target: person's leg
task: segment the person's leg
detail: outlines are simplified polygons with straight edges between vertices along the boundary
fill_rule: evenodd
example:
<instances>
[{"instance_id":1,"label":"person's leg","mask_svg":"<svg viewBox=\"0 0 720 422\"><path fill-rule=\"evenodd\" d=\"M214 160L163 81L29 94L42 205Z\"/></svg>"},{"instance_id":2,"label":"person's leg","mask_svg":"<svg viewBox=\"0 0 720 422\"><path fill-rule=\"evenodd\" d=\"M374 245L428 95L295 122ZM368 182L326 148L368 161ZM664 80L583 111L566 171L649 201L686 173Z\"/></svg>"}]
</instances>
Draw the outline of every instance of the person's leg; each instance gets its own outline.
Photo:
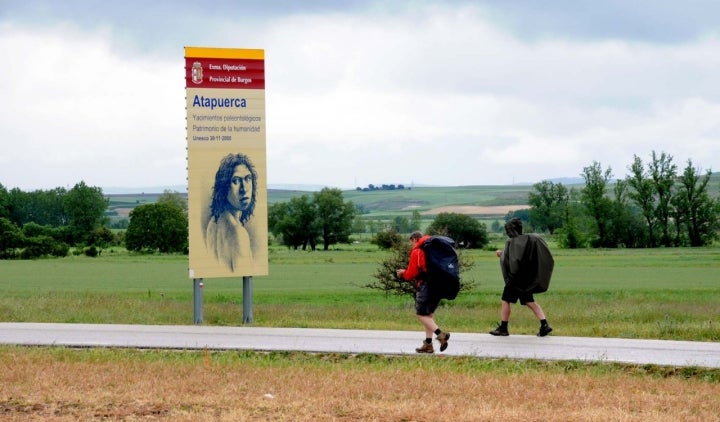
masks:
<instances>
[{"instance_id":1,"label":"person's leg","mask_svg":"<svg viewBox=\"0 0 720 422\"><path fill-rule=\"evenodd\" d=\"M437 330L439 330L433 318L435 307L434 307L426 285L422 284L416 293L416 316L424 328L425 338L420 348L416 348L416 352L421 353L434 353L434 349L432 343L432 334Z\"/></svg>"},{"instance_id":2,"label":"person's leg","mask_svg":"<svg viewBox=\"0 0 720 422\"><path fill-rule=\"evenodd\" d=\"M533 301L531 302L527 302L526 304L533 312L540 321L540 327L537 336L543 337L553 331L553 329L548 323L542 307L538 304Z\"/></svg>"},{"instance_id":3,"label":"person's leg","mask_svg":"<svg viewBox=\"0 0 720 422\"><path fill-rule=\"evenodd\" d=\"M519 292L508 285L507 284L504 288L501 299L501 312L500 310L501 321L497 328L491 331L490 334L496 336L508 336L509 334L508 325L511 312L511 303L517 303L519 296Z\"/></svg>"},{"instance_id":4,"label":"person's leg","mask_svg":"<svg viewBox=\"0 0 720 422\"><path fill-rule=\"evenodd\" d=\"M509 336L508 325L509 319L511 312L511 304L503 299L501 302L501 311L500 313L501 317L501 321L497 328L491 331L490 330L490 334L496 336Z\"/></svg>"},{"instance_id":5,"label":"person's leg","mask_svg":"<svg viewBox=\"0 0 720 422\"><path fill-rule=\"evenodd\" d=\"M444 351L448 346L448 341L450 337L450 333L441 330L434 320L434 313L426 316L420 315L416 315L425 328L426 338L425 342L432 338L432 333L436 334L436 338L440 345L440 351Z\"/></svg>"},{"instance_id":6,"label":"person's leg","mask_svg":"<svg viewBox=\"0 0 720 422\"><path fill-rule=\"evenodd\" d=\"M432 334L436 334L436 339L440 344L440 352L444 351L448 346L448 341L450 337L450 333L442 331L434 320L434 313L440 301L440 297L433 294L424 286L426 288L421 288L423 300L420 305L416 305L416 316L425 329L426 339L422 349L426 349L432 348ZM424 345L430 342L430 347Z\"/></svg>"},{"instance_id":7,"label":"person's leg","mask_svg":"<svg viewBox=\"0 0 720 422\"><path fill-rule=\"evenodd\" d=\"M425 338L422 344L419 348L415 348L417 353L434 353L434 349L432 343L432 339L433 327L438 327L434 322L432 314L422 315L418 313L416 316L424 328Z\"/></svg>"},{"instance_id":8,"label":"person's leg","mask_svg":"<svg viewBox=\"0 0 720 422\"><path fill-rule=\"evenodd\" d=\"M438 329L438 325L434 322L433 314L428 315L416 315L418 319L424 327L425 331L426 338L432 338L433 333Z\"/></svg>"},{"instance_id":9,"label":"person's leg","mask_svg":"<svg viewBox=\"0 0 720 422\"><path fill-rule=\"evenodd\" d=\"M529 302L525 304L527 305L526 306L530 308L539 320L546 320L545 315L540 305L535 302Z\"/></svg>"},{"instance_id":10,"label":"person's leg","mask_svg":"<svg viewBox=\"0 0 720 422\"><path fill-rule=\"evenodd\" d=\"M503 300L502 302L501 300L501 321L508 322L511 314L511 306L509 302Z\"/></svg>"}]
</instances>

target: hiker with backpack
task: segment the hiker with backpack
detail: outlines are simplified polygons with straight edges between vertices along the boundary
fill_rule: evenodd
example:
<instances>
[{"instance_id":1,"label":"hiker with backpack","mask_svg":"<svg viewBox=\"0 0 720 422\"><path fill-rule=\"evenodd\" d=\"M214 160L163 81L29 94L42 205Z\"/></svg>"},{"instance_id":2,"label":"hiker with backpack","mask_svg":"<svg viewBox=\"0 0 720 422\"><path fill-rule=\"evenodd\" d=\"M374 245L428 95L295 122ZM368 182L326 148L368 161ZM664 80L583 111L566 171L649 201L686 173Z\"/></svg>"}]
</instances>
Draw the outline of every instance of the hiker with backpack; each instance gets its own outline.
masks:
<instances>
[{"instance_id":1,"label":"hiker with backpack","mask_svg":"<svg viewBox=\"0 0 720 422\"><path fill-rule=\"evenodd\" d=\"M430 284L431 280L426 261L425 253L421 245L432 236L424 236L420 231L415 231L410 235L410 240L413 244L407 269L397 269L396 276L406 281L415 281L416 287L415 299L416 313L417 318L425 328L425 339L420 347L415 349L417 353L434 353L434 349L431 336L436 335L436 339L440 344L440 351L447 349L450 333L442 331L434 320L434 313L442 297L440 292L436 289L431 288Z\"/></svg>"},{"instance_id":2,"label":"hiker with backpack","mask_svg":"<svg viewBox=\"0 0 720 422\"><path fill-rule=\"evenodd\" d=\"M543 337L549 334L553 329L548 323L543 310L539 304L535 302L533 293L542 293L548 289L554 265L554 261L544 240L536 234L522 234L522 219L514 218L505 223L505 231L509 238L503 250L497 250L496 255L500 260L500 264L505 284L501 299L501 321L497 328L488 333L495 336L509 336L508 324L511 311L511 303L517 303L517 301L531 309L540 322L540 326L537 336Z\"/></svg>"}]
</instances>

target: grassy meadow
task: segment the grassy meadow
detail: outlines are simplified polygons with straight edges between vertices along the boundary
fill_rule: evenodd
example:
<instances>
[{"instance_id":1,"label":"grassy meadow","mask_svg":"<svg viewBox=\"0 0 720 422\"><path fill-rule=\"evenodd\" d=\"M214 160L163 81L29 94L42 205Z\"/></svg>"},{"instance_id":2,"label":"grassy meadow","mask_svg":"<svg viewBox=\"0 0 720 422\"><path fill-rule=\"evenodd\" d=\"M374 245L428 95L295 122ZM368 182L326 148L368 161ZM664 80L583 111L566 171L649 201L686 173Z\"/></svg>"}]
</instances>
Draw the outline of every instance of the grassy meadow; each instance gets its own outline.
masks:
<instances>
[{"instance_id":1,"label":"grassy meadow","mask_svg":"<svg viewBox=\"0 0 720 422\"><path fill-rule=\"evenodd\" d=\"M679 248L644 250L554 250L556 266L550 290L535 298L543 307L557 335L712 341L720 340L720 251L716 248ZM0 321L153 324L192 324L192 280L187 277L187 257L182 255L135 255L119 249L105 251L98 259L79 256L57 259L0 261ZM369 244L340 245L329 251L298 251L276 246L270 249L270 275L254 277L253 324L257 326L409 330L418 330L411 297L386 295L366 287L386 253ZM502 285L497 259L490 250L465 250L476 266L462 276L475 284L473 290L443 304L436 316L440 325L455 332L486 332L494 327L499 318L499 302ZM205 279L204 296L204 323L210 325L242 325L242 279ZM529 310L516 304L511 320L511 333L530 334L536 332L537 322Z\"/></svg>"}]
</instances>

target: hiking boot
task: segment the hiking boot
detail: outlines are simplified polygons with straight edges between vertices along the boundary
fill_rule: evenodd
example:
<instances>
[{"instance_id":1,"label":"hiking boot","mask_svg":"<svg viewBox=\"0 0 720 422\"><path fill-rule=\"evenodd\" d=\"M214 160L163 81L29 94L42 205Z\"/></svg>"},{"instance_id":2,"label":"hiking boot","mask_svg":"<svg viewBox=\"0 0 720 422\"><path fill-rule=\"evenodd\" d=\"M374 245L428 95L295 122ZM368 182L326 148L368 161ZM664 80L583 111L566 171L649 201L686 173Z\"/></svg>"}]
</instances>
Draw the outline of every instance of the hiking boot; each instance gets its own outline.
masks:
<instances>
[{"instance_id":1,"label":"hiking boot","mask_svg":"<svg viewBox=\"0 0 720 422\"><path fill-rule=\"evenodd\" d=\"M509 336L509 330L508 332L507 328L502 328L501 325L497 325L499 326L494 330L493 330L488 333L494 336Z\"/></svg>"},{"instance_id":2,"label":"hiking boot","mask_svg":"<svg viewBox=\"0 0 720 422\"><path fill-rule=\"evenodd\" d=\"M418 348L416 348L416 352L419 353L434 353L434 349L432 343L427 343L423 342L422 346Z\"/></svg>"},{"instance_id":3,"label":"hiking boot","mask_svg":"<svg viewBox=\"0 0 720 422\"><path fill-rule=\"evenodd\" d=\"M450 333L446 332L441 332L436 338L437 341L440 342L440 349L438 349L442 352L446 349L448 345L448 341L450 337Z\"/></svg>"},{"instance_id":4,"label":"hiking boot","mask_svg":"<svg viewBox=\"0 0 720 422\"><path fill-rule=\"evenodd\" d=\"M541 326L537 334L538 337L543 337L553 331L553 329L551 326L547 325L541 325Z\"/></svg>"}]
</instances>

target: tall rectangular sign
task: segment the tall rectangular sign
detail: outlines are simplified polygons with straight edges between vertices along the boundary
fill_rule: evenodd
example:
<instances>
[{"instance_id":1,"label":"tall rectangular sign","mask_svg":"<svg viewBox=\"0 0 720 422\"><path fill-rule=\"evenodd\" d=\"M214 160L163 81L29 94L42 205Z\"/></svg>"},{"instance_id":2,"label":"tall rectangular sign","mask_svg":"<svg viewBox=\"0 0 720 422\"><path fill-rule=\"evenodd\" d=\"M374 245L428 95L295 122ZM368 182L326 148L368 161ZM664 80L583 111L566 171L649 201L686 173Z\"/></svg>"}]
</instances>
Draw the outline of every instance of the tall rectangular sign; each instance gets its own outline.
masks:
<instances>
[{"instance_id":1,"label":"tall rectangular sign","mask_svg":"<svg viewBox=\"0 0 720 422\"><path fill-rule=\"evenodd\" d=\"M187 131L189 247L189 278L237 277L268 274L267 189L264 50L193 47L185 47Z\"/></svg>"}]
</instances>

